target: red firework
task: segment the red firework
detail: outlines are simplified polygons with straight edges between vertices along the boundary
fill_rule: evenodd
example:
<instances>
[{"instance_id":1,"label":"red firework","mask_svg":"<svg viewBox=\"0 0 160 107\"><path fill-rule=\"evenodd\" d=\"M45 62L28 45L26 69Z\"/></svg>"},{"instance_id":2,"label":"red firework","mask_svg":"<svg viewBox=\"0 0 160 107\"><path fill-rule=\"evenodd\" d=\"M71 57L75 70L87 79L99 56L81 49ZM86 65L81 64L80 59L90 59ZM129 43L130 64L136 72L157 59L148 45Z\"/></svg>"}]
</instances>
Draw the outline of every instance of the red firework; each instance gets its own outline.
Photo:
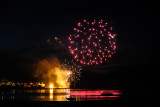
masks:
<instances>
[{"instance_id":1,"label":"red firework","mask_svg":"<svg viewBox=\"0 0 160 107\"><path fill-rule=\"evenodd\" d=\"M113 27L108 25L108 23L107 23L102 20L98 21L94 20L95 21L90 22L86 20L81 21L83 22L78 22L77 26L74 29L73 27L74 33L70 35L69 35L68 39L69 41L69 45L68 47L70 52L74 57L74 59L82 64L87 65L92 65L106 62L110 58L111 58L114 53L115 53L116 47L116 35L117 34L113 33Z\"/></svg>"}]
</instances>

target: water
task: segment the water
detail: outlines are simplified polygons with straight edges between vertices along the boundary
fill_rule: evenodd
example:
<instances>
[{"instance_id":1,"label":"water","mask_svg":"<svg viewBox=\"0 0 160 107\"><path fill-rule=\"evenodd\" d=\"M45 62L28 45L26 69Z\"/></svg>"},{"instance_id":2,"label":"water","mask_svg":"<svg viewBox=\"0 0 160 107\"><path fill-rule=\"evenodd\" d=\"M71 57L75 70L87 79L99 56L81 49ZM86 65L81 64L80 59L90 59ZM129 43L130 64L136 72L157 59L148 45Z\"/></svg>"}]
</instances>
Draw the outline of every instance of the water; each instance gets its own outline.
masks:
<instances>
[{"instance_id":1,"label":"water","mask_svg":"<svg viewBox=\"0 0 160 107\"><path fill-rule=\"evenodd\" d=\"M97 90L79 89L12 89L8 90L0 90L0 101L91 101L108 100L118 100L122 94L120 90Z\"/></svg>"}]
</instances>

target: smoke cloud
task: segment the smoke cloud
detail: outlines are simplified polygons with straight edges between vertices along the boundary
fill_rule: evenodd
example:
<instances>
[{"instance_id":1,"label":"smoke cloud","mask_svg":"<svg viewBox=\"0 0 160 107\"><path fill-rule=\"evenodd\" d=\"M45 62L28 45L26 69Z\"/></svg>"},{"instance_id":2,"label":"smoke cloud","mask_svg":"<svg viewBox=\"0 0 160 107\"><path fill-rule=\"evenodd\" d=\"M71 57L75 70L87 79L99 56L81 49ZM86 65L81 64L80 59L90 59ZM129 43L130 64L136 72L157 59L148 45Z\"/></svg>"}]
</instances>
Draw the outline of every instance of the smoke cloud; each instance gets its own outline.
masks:
<instances>
[{"instance_id":1,"label":"smoke cloud","mask_svg":"<svg viewBox=\"0 0 160 107\"><path fill-rule=\"evenodd\" d=\"M36 66L36 70L34 76L35 77L39 79L39 80L44 82L46 85L46 87L49 87L50 84L52 84L54 88L69 88L70 86L70 82L67 81L67 71L62 69L61 66L61 65L60 61L56 58L53 58L49 59L45 59L38 62Z\"/></svg>"}]
</instances>

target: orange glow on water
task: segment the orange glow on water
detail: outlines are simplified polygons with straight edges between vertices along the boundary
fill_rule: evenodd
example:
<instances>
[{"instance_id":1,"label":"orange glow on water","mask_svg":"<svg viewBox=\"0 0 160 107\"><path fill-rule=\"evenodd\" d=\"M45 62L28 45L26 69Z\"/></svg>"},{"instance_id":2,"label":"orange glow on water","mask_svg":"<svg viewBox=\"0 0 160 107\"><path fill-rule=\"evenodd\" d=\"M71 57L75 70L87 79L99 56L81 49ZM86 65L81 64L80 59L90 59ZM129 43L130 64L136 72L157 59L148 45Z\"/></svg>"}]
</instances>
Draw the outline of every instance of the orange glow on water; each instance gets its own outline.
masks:
<instances>
[{"instance_id":1,"label":"orange glow on water","mask_svg":"<svg viewBox=\"0 0 160 107\"><path fill-rule=\"evenodd\" d=\"M50 89L50 93L53 93L53 89Z\"/></svg>"},{"instance_id":2,"label":"orange glow on water","mask_svg":"<svg viewBox=\"0 0 160 107\"><path fill-rule=\"evenodd\" d=\"M49 97L51 101L53 98L53 88L50 88L49 91ZM51 84L50 86L52 87L54 85Z\"/></svg>"}]
</instances>

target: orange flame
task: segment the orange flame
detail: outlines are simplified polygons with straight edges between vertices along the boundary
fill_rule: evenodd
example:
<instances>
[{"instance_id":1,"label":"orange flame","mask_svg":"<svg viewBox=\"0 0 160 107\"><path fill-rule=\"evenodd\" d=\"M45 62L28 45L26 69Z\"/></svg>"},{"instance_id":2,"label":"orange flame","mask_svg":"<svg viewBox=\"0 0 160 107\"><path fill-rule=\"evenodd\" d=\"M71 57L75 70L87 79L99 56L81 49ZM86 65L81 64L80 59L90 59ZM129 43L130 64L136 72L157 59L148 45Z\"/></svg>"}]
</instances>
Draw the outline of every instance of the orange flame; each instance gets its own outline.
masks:
<instances>
[{"instance_id":1,"label":"orange flame","mask_svg":"<svg viewBox=\"0 0 160 107\"><path fill-rule=\"evenodd\" d=\"M40 80L45 82L47 84L45 85L49 87L47 88L69 88L70 86L70 82L67 82L68 75L66 70L63 70L61 67L61 65L58 59L56 58L52 58L54 59L46 60L42 60L37 63L37 67L34 77L36 77L40 79Z\"/></svg>"}]
</instances>

